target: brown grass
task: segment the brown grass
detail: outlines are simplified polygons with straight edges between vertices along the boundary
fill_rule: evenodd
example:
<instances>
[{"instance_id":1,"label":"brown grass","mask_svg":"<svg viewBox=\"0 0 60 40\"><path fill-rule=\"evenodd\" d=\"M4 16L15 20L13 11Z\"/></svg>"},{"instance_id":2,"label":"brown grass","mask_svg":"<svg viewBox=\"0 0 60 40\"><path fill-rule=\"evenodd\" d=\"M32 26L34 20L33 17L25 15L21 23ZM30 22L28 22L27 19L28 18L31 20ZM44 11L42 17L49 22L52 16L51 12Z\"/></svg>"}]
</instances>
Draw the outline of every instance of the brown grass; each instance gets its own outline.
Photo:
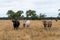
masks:
<instances>
[{"instance_id":1,"label":"brown grass","mask_svg":"<svg viewBox=\"0 0 60 40\"><path fill-rule=\"evenodd\" d=\"M23 24L23 23L22 19L20 22L21 22L20 26L18 30L14 30L13 27L11 20L0 20L0 40L60 40L60 20L56 22L55 20L52 21L53 23L51 30L44 30L44 28L42 24L42 20L34 20L32 21L31 19L31 24L29 28L24 28L22 24Z\"/></svg>"}]
</instances>

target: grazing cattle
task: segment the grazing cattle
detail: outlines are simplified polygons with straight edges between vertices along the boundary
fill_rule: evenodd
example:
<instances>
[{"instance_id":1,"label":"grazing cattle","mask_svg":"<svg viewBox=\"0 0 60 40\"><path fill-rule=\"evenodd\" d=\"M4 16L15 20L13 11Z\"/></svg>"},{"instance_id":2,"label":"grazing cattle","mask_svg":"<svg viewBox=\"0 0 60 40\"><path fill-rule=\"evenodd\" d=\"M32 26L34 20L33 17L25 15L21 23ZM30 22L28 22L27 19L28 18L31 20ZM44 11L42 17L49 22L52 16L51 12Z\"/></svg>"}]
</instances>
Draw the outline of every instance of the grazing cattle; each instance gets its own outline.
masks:
<instances>
[{"instance_id":1,"label":"grazing cattle","mask_svg":"<svg viewBox=\"0 0 60 40\"><path fill-rule=\"evenodd\" d=\"M47 26L47 21L45 20L44 19L43 23L45 30Z\"/></svg>"},{"instance_id":2,"label":"grazing cattle","mask_svg":"<svg viewBox=\"0 0 60 40\"><path fill-rule=\"evenodd\" d=\"M23 20L23 27L25 27L26 20Z\"/></svg>"},{"instance_id":3,"label":"grazing cattle","mask_svg":"<svg viewBox=\"0 0 60 40\"><path fill-rule=\"evenodd\" d=\"M25 27L29 27L30 25L30 20L24 20L23 23L24 21L23 26Z\"/></svg>"},{"instance_id":4,"label":"grazing cattle","mask_svg":"<svg viewBox=\"0 0 60 40\"><path fill-rule=\"evenodd\" d=\"M50 29L52 25L52 21L48 21L48 26Z\"/></svg>"},{"instance_id":5,"label":"grazing cattle","mask_svg":"<svg viewBox=\"0 0 60 40\"><path fill-rule=\"evenodd\" d=\"M48 28L50 29L52 25L52 21L49 20L49 21L44 20L43 23L45 29Z\"/></svg>"},{"instance_id":6,"label":"grazing cattle","mask_svg":"<svg viewBox=\"0 0 60 40\"><path fill-rule=\"evenodd\" d=\"M55 19L56 22L59 20Z\"/></svg>"},{"instance_id":7,"label":"grazing cattle","mask_svg":"<svg viewBox=\"0 0 60 40\"><path fill-rule=\"evenodd\" d=\"M18 30L16 29L18 29L20 24L18 20L13 19L13 21L12 19L14 29Z\"/></svg>"}]
</instances>

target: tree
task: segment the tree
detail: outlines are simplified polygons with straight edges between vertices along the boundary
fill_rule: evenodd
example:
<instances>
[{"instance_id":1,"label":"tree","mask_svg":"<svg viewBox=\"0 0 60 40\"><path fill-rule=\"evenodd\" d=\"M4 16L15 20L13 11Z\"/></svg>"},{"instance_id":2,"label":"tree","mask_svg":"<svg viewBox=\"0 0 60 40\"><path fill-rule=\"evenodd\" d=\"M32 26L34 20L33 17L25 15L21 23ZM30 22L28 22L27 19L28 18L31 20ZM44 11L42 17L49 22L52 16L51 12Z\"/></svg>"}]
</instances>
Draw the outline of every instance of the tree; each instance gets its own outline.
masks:
<instances>
[{"instance_id":1,"label":"tree","mask_svg":"<svg viewBox=\"0 0 60 40\"><path fill-rule=\"evenodd\" d=\"M27 18L36 16L36 11L32 10L28 10L27 12L26 10L26 16Z\"/></svg>"},{"instance_id":2,"label":"tree","mask_svg":"<svg viewBox=\"0 0 60 40\"><path fill-rule=\"evenodd\" d=\"M59 13L57 17L60 17L60 13Z\"/></svg>"},{"instance_id":3,"label":"tree","mask_svg":"<svg viewBox=\"0 0 60 40\"><path fill-rule=\"evenodd\" d=\"M60 17L60 13L59 12L57 17ZM57 10L60 11L60 9Z\"/></svg>"},{"instance_id":4,"label":"tree","mask_svg":"<svg viewBox=\"0 0 60 40\"><path fill-rule=\"evenodd\" d=\"M21 11L17 11L15 14L17 18L20 18L22 15L23 11L19 10Z\"/></svg>"},{"instance_id":5,"label":"tree","mask_svg":"<svg viewBox=\"0 0 60 40\"><path fill-rule=\"evenodd\" d=\"M14 12L12 10L8 10L7 14L9 18L14 18Z\"/></svg>"},{"instance_id":6,"label":"tree","mask_svg":"<svg viewBox=\"0 0 60 40\"><path fill-rule=\"evenodd\" d=\"M20 18L23 19L25 18L23 14Z\"/></svg>"},{"instance_id":7,"label":"tree","mask_svg":"<svg viewBox=\"0 0 60 40\"><path fill-rule=\"evenodd\" d=\"M57 10L60 11L60 9Z\"/></svg>"},{"instance_id":8,"label":"tree","mask_svg":"<svg viewBox=\"0 0 60 40\"><path fill-rule=\"evenodd\" d=\"M16 19L20 18L23 12L24 11L20 11L22 10L16 12L16 13L11 10L8 10L7 14L9 18Z\"/></svg>"}]
</instances>

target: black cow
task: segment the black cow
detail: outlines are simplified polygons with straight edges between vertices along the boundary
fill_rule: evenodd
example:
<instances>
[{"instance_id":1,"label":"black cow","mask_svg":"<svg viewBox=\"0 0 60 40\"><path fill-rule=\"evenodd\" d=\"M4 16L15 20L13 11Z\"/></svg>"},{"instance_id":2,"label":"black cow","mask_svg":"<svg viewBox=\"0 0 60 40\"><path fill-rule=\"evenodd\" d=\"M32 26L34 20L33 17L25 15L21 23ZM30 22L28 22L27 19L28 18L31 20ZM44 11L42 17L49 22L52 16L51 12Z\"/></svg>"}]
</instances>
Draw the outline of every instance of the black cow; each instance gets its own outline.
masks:
<instances>
[{"instance_id":1,"label":"black cow","mask_svg":"<svg viewBox=\"0 0 60 40\"><path fill-rule=\"evenodd\" d=\"M18 20L14 19L12 20L13 24L14 30L16 29L17 30L18 29L20 24Z\"/></svg>"}]
</instances>

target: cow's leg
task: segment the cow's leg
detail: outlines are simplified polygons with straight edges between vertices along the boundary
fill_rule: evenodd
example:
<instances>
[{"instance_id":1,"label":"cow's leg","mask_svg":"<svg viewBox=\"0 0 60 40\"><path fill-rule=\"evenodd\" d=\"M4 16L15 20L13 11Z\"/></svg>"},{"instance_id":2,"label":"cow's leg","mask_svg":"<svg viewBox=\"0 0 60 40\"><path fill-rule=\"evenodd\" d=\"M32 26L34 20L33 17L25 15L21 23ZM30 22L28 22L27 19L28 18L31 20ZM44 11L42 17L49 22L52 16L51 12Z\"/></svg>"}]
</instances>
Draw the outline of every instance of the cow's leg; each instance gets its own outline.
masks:
<instances>
[{"instance_id":1,"label":"cow's leg","mask_svg":"<svg viewBox=\"0 0 60 40\"><path fill-rule=\"evenodd\" d=\"M29 25L26 26L29 27Z\"/></svg>"},{"instance_id":2,"label":"cow's leg","mask_svg":"<svg viewBox=\"0 0 60 40\"><path fill-rule=\"evenodd\" d=\"M19 27L15 26L15 30L18 30L18 28Z\"/></svg>"},{"instance_id":3,"label":"cow's leg","mask_svg":"<svg viewBox=\"0 0 60 40\"><path fill-rule=\"evenodd\" d=\"M48 27L49 29L50 30L52 25L50 23Z\"/></svg>"},{"instance_id":4,"label":"cow's leg","mask_svg":"<svg viewBox=\"0 0 60 40\"><path fill-rule=\"evenodd\" d=\"M14 29L15 31L15 26Z\"/></svg>"},{"instance_id":5,"label":"cow's leg","mask_svg":"<svg viewBox=\"0 0 60 40\"><path fill-rule=\"evenodd\" d=\"M50 29L52 26L52 24L50 24Z\"/></svg>"},{"instance_id":6,"label":"cow's leg","mask_svg":"<svg viewBox=\"0 0 60 40\"><path fill-rule=\"evenodd\" d=\"M14 31L16 29L15 25L14 27Z\"/></svg>"},{"instance_id":7,"label":"cow's leg","mask_svg":"<svg viewBox=\"0 0 60 40\"><path fill-rule=\"evenodd\" d=\"M24 29L25 28L25 24L23 24Z\"/></svg>"},{"instance_id":8,"label":"cow's leg","mask_svg":"<svg viewBox=\"0 0 60 40\"><path fill-rule=\"evenodd\" d=\"M18 26L16 24L14 27L14 30L18 30Z\"/></svg>"},{"instance_id":9,"label":"cow's leg","mask_svg":"<svg viewBox=\"0 0 60 40\"><path fill-rule=\"evenodd\" d=\"M13 24L14 30L16 29L15 24Z\"/></svg>"},{"instance_id":10,"label":"cow's leg","mask_svg":"<svg viewBox=\"0 0 60 40\"><path fill-rule=\"evenodd\" d=\"M46 24L44 24L44 28L46 31Z\"/></svg>"}]
</instances>

